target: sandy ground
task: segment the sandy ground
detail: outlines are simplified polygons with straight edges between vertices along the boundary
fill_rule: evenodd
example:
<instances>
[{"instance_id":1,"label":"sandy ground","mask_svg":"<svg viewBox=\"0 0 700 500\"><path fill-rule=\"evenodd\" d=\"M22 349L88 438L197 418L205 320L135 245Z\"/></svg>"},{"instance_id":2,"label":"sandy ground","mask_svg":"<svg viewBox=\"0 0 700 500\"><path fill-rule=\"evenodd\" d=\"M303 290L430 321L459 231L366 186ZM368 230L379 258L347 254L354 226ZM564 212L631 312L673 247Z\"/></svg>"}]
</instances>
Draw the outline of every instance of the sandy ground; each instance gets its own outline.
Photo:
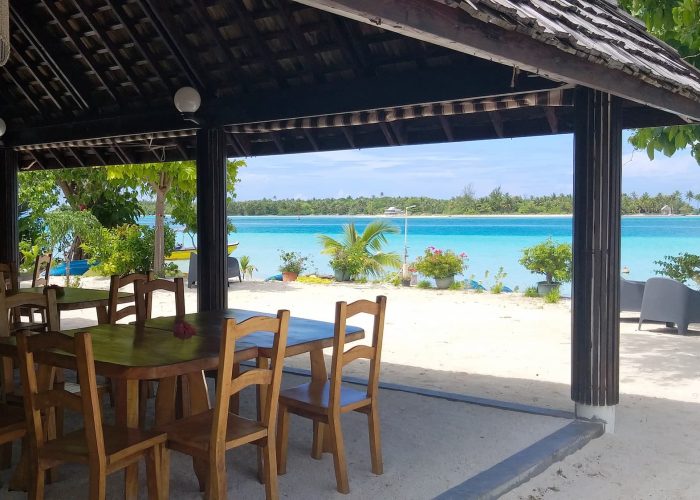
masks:
<instances>
[{"instance_id":1,"label":"sandy ground","mask_svg":"<svg viewBox=\"0 0 700 500\"><path fill-rule=\"evenodd\" d=\"M497 295L387 287L375 285L314 285L294 283L247 282L231 284L229 306L271 312L288 307L294 315L332 321L336 299L349 301L383 294L388 296L388 303L382 373L384 381L568 410L574 409L569 396L570 370L570 306L568 301L553 305L515 295ZM659 324L647 324L642 332L636 330L636 321L623 319L621 326L621 401L617 411L617 432L605 435L509 494L506 498L595 498L599 499L636 498L700 499L700 416L700 325L692 325L690 335L681 337ZM90 324L95 320L84 313L65 313L63 328ZM154 313L170 313L168 297L157 298ZM187 311L196 311L196 290L187 290ZM108 287L106 279L84 279L83 286ZM290 359L290 366L309 367L305 356ZM483 453L478 446L465 453ZM354 373L362 376L361 366Z\"/></svg>"}]
</instances>

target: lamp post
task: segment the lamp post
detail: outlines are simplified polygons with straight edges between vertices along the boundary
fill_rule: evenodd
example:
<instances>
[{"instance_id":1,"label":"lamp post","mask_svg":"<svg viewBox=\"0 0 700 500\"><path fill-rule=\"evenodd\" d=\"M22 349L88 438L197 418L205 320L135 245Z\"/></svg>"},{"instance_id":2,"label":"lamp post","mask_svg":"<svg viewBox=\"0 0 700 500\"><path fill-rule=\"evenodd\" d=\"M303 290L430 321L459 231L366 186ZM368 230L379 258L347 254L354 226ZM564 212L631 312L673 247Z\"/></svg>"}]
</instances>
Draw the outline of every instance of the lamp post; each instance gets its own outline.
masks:
<instances>
[{"instance_id":1,"label":"lamp post","mask_svg":"<svg viewBox=\"0 0 700 500\"><path fill-rule=\"evenodd\" d=\"M402 272L402 278L404 282L409 281L409 285L411 276L408 267L408 251L407 240L408 220L408 216L409 210L415 208L417 205L413 205L405 207L405 214L404 237L404 258Z\"/></svg>"}]
</instances>

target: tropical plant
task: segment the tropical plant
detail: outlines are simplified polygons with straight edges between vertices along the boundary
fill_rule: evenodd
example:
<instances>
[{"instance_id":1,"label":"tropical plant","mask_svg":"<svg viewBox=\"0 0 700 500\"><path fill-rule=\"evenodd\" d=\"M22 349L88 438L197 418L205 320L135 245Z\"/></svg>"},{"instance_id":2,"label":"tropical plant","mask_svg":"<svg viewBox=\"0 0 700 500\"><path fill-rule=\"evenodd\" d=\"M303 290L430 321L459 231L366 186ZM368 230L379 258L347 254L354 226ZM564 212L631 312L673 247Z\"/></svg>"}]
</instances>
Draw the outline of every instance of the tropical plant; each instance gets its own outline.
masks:
<instances>
[{"instance_id":1,"label":"tropical plant","mask_svg":"<svg viewBox=\"0 0 700 500\"><path fill-rule=\"evenodd\" d=\"M430 281L426 280L422 280L417 283L417 287L423 289L428 289L432 288L432 285Z\"/></svg>"},{"instance_id":2,"label":"tropical plant","mask_svg":"<svg viewBox=\"0 0 700 500\"><path fill-rule=\"evenodd\" d=\"M507 277L507 273L505 272L503 267L501 266L498 270L493 277L494 283L490 288L490 292L494 294L499 294L503 292L504 286L503 280Z\"/></svg>"},{"instance_id":3,"label":"tropical plant","mask_svg":"<svg viewBox=\"0 0 700 500\"><path fill-rule=\"evenodd\" d=\"M288 252L280 250L280 258L282 263L279 268L280 272L284 272L300 274L306 269L308 257L304 256L297 252Z\"/></svg>"},{"instance_id":4,"label":"tropical plant","mask_svg":"<svg viewBox=\"0 0 700 500\"><path fill-rule=\"evenodd\" d=\"M91 256L91 262L95 263L95 272L105 275L124 274L135 272L145 273L153 269L154 241L155 228L141 225L127 224L111 229L105 228L101 229L99 238L83 245L85 249ZM173 251L175 244L175 231L167 224L164 229L165 249L168 253ZM161 272L162 276L174 273L175 269L166 269L165 265Z\"/></svg>"},{"instance_id":5,"label":"tropical plant","mask_svg":"<svg viewBox=\"0 0 700 500\"><path fill-rule=\"evenodd\" d=\"M544 296L544 301L547 303L558 303L561 298L560 292L559 288L555 288L551 290L545 295Z\"/></svg>"},{"instance_id":6,"label":"tropical plant","mask_svg":"<svg viewBox=\"0 0 700 500\"><path fill-rule=\"evenodd\" d=\"M666 256L661 260L654 261L661 268L655 270L655 274L667 276L673 279L687 284L691 281L700 286L700 256L687 253L682 253L676 256Z\"/></svg>"},{"instance_id":7,"label":"tropical plant","mask_svg":"<svg viewBox=\"0 0 700 500\"><path fill-rule=\"evenodd\" d=\"M523 266L534 274L540 274L545 275L546 284L552 284L556 282L568 282L571 278L572 254L571 245L566 243L557 244L550 237L542 243L523 249L523 254L519 262Z\"/></svg>"},{"instance_id":8,"label":"tropical plant","mask_svg":"<svg viewBox=\"0 0 700 500\"><path fill-rule=\"evenodd\" d=\"M431 246L426 248L423 255L416 260L414 266L420 274L437 279L448 278L463 273L467 268L467 262L468 258L465 253L456 254L453 250L441 250Z\"/></svg>"},{"instance_id":9,"label":"tropical plant","mask_svg":"<svg viewBox=\"0 0 700 500\"><path fill-rule=\"evenodd\" d=\"M387 235L400 232L397 227L384 221L373 221L366 226L362 234L358 233L354 223L343 225L343 238L338 240L326 235L319 235L318 238L323 247L321 253L333 256L330 263L334 270L348 270L351 278L364 277L368 275L378 277L382 275L386 267L398 269L401 265L401 258L396 252L385 252L381 249L387 244Z\"/></svg>"},{"instance_id":10,"label":"tropical plant","mask_svg":"<svg viewBox=\"0 0 700 500\"><path fill-rule=\"evenodd\" d=\"M253 274L257 269L252 263L249 256L244 255L240 257L239 262L241 271L244 277L248 276L248 279L252 279Z\"/></svg>"},{"instance_id":11,"label":"tropical plant","mask_svg":"<svg viewBox=\"0 0 700 500\"><path fill-rule=\"evenodd\" d=\"M185 225L185 232L196 233L196 162L188 161L186 162L168 162L147 164L125 165L108 167L107 174L108 179L118 181L133 189L137 189L143 193L155 196L155 236L153 268L157 273L163 267L165 254L165 210L166 202L170 204L175 221ZM237 169L246 164L241 160L227 162L227 202L233 201L234 193L234 188L237 181Z\"/></svg>"},{"instance_id":12,"label":"tropical plant","mask_svg":"<svg viewBox=\"0 0 700 500\"><path fill-rule=\"evenodd\" d=\"M526 297L534 298L539 297L539 293L538 292L537 287L532 287L532 286L526 288L523 294Z\"/></svg>"},{"instance_id":13,"label":"tropical plant","mask_svg":"<svg viewBox=\"0 0 700 500\"><path fill-rule=\"evenodd\" d=\"M102 226L93 214L89 211L75 211L67 209L60 209L46 214L46 231L44 235L44 247L53 250L58 250L63 252L66 265L66 285L69 285L70 267L70 262L76 250L77 241L88 243L98 241Z\"/></svg>"}]
</instances>

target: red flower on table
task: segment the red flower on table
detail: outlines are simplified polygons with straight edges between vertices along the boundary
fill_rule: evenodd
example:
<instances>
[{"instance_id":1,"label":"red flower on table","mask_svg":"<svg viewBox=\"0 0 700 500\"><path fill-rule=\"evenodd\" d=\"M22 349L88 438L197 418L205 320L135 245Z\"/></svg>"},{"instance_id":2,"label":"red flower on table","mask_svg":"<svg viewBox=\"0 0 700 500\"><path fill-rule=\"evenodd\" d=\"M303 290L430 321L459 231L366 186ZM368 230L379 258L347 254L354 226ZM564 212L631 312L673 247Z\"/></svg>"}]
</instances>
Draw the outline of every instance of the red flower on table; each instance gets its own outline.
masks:
<instances>
[{"instance_id":1,"label":"red flower on table","mask_svg":"<svg viewBox=\"0 0 700 500\"><path fill-rule=\"evenodd\" d=\"M175 337L182 339L187 339L197 334L196 327L183 320L176 320L173 331Z\"/></svg>"}]
</instances>

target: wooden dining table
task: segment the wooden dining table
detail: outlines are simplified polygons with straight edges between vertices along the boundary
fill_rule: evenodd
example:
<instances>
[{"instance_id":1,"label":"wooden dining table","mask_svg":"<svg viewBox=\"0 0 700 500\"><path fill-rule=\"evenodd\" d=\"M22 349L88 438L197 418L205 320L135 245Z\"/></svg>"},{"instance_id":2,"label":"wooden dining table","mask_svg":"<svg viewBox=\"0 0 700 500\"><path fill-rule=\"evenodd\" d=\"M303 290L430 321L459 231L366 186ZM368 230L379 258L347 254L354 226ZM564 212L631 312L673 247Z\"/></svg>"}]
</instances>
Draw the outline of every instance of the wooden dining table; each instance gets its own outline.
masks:
<instances>
[{"instance_id":1,"label":"wooden dining table","mask_svg":"<svg viewBox=\"0 0 700 500\"><path fill-rule=\"evenodd\" d=\"M62 332L71 335L86 331L91 332L96 374L111 378L114 384L116 420L117 425L135 428L139 426L139 381L159 379L155 412L156 424L163 424L174 420L177 380L180 375L187 387L190 414L195 414L209 410L210 404L204 371L218 369L220 344L224 319L231 318L241 321L255 315L275 315L256 311L230 309L222 311L202 312L178 317L166 317L149 320L145 324L115 325L104 324ZM289 325L286 356L309 353L311 358L312 378L326 381L327 375L322 350L333 345L334 323L291 317ZM260 366L268 366L273 334L257 332L236 343L234 363L253 360ZM57 351L38 355L36 361L67 368L73 367L74 363L71 355ZM138 487L138 466L129 466L126 472L126 498L136 498ZM0 356L16 357L16 349L14 337L0 338ZM364 338L364 329L348 326L346 342ZM175 326L183 320L194 328L194 335L184 337Z\"/></svg>"},{"instance_id":2,"label":"wooden dining table","mask_svg":"<svg viewBox=\"0 0 700 500\"><path fill-rule=\"evenodd\" d=\"M62 294L57 293L56 298L58 312L85 309L95 309L97 314L98 324L104 324L108 322L107 315L107 310L109 299L109 290L74 287L62 287ZM134 298L133 293L123 292L118 293L119 303L133 302ZM26 288L20 288L18 292L42 293L45 287L28 287Z\"/></svg>"}]
</instances>

